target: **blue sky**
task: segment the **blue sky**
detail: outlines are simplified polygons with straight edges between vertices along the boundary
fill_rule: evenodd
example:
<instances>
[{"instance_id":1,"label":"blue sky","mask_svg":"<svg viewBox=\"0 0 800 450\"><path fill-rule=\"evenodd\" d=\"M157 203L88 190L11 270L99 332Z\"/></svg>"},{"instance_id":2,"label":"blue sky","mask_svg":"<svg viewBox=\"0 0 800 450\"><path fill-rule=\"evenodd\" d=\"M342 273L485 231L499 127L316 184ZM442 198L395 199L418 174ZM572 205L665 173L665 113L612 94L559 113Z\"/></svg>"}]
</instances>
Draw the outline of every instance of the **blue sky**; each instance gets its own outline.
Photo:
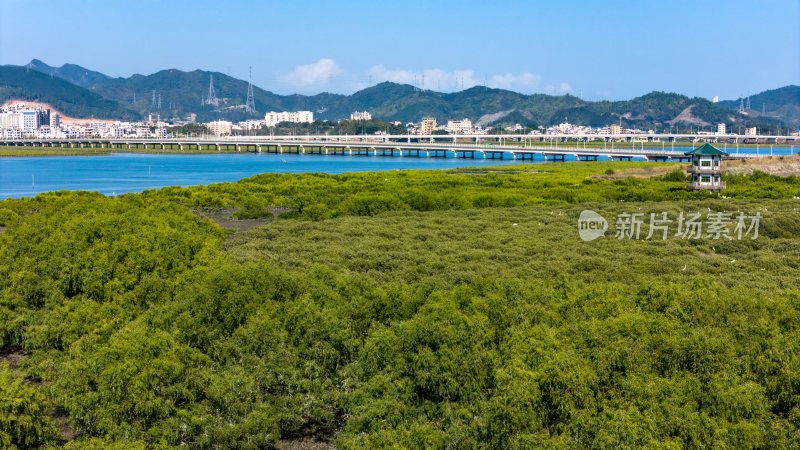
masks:
<instances>
[{"instance_id":1,"label":"blue sky","mask_svg":"<svg viewBox=\"0 0 800 450\"><path fill-rule=\"evenodd\" d=\"M726 99L800 82L800 9L798 0L742 1L500 1L303 1L259 2L229 1L78 1L0 0L0 64L24 64L36 57L53 66L69 62L118 77L170 68L215 70L245 79L252 65L254 84L280 94L329 92L348 93L385 80L423 85L430 90L452 91L483 84L528 93L571 93L590 100L631 98L655 90Z\"/></svg>"}]
</instances>

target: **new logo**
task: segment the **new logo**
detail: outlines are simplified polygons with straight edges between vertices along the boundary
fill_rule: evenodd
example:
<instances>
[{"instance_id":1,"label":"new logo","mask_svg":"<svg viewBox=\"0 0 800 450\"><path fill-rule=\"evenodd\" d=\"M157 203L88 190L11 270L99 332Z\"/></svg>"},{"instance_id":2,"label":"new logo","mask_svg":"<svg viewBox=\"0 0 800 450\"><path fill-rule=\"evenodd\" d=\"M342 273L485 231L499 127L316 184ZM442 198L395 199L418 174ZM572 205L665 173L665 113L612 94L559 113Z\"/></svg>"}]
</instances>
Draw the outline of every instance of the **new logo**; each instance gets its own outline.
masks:
<instances>
[{"instance_id":1,"label":"new logo","mask_svg":"<svg viewBox=\"0 0 800 450\"><path fill-rule=\"evenodd\" d=\"M606 219L599 214L591 210L583 210L579 216L578 225L578 230L580 238L584 241L591 241L604 236L608 226Z\"/></svg>"}]
</instances>

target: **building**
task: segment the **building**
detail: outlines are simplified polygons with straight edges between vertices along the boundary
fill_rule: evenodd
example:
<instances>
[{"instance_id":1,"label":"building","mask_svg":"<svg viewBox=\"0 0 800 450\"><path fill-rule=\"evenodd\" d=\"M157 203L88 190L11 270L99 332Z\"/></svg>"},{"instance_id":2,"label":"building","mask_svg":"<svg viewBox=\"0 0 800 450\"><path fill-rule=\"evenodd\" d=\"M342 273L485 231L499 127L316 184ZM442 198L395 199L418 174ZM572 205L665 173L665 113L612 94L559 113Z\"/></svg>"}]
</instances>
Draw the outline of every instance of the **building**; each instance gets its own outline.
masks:
<instances>
[{"instance_id":1,"label":"building","mask_svg":"<svg viewBox=\"0 0 800 450\"><path fill-rule=\"evenodd\" d=\"M467 134L471 133L472 129L472 123L470 119L465 118L465 119L459 121L455 120L448 120L446 127L446 131L451 134Z\"/></svg>"},{"instance_id":2,"label":"building","mask_svg":"<svg viewBox=\"0 0 800 450\"><path fill-rule=\"evenodd\" d=\"M757 136L757 128L755 127L751 127L753 128L746 128L745 131L745 136Z\"/></svg>"},{"instance_id":3,"label":"building","mask_svg":"<svg viewBox=\"0 0 800 450\"><path fill-rule=\"evenodd\" d=\"M41 125L50 125L50 111L37 106L29 106L23 103L0 107L0 129L16 129L29 132L37 130Z\"/></svg>"},{"instance_id":4,"label":"building","mask_svg":"<svg viewBox=\"0 0 800 450\"><path fill-rule=\"evenodd\" d=\"M726 124L724 123L719 123L717 129L717 135L725 135L726 133Z\"/></svg>"},{"instance_id":5,"label":"building","mask_svg":"<svg viewBox=\"0 0 800 450\"><path fill-rule=\"evenodd\" d=\"M265 125L265 120L247 120L245 121L241 121L237 124L241 129L246 131L255 130L259 129Z\"/></svg>"},{"instance_id":6,"label":"building","mask_svg":"<svg viewBox=\"0 0 800 450\"><path fill-rule=\"evenodd\" d=\"M363 120L367 121L372 119L371 113L370 113L366 110L362 112L356 111L351 114L351 120Z\"/></svg>"},{"instance_id":7,"label":"building","mask_svg":"<svg viewBox=\"0 0 800 450\"><path fill-rule=\"evenodd\" d=\"M226 135L230 135L232 128L232 122L219 120L217 121L211 122L207 124L208 127L211 132L218 136Z\"/></svg>"},{"instance_id":8,"label":"building","mask_svg":"<svg viewBox=\"0 0 800 450\"><path fill-rule=\"evenodd\" d=\"M60 122L59 115L56 113L51 113L50 118L49 125L51 130L56 129L60 126Z\"/></svg>"},{"instance_id":9,"label":"building","mask_svg":"<svg viewBox=\"0 0 800 450\"><path fill-rule=\"evenodd\" d=\"M265 114L265 126L271 127L276 125L281 122L304 123L312 123L314 119L312 111L280 112L276 112L272 111Z\"/></svg>"},{"instance_id":10,"label":"building","mask_svg":"<svg viewBox=\"0 0 800 450\"><path fill-rule=\"evenodd\" d=\"M609 129L610 135L620 135L622 130L621 131L621 126L616 124L613 124L609 126Z\"/></svg>"},{"instance_id":11,"label":"building","mask_svg":"<svg viewBox=\"0 0 800 450\"><path fill-rule=\"evenodd\" d=\"M714 96L712 100L712 103L717 103L719 102L719 98L718 96Z\"/></svg>"},{"instance_id":12,"label":"building","mask_svg":"<svg viewBox=\"0 0 800 450\"><path fill-rule=\"evenodd\" d=\"M423 117L421 124L420 131L420 135L431 135L436 130L437 124L436 119L432 117Z\"/></svg>"},{"instance_id":13,"label":"building","mask_svg":"<svg viewBox=\"0 0 800 450\"><path fill-rule=\"evenodd\" d=\"M692 163L687 172L692 176L692 180L687 183L687 189L692 191L705 190L717 193L726 188L725 182L721 180L721 160L727 153L707 143L684 154L692 157Z\"/></svg>"}]
</instances>

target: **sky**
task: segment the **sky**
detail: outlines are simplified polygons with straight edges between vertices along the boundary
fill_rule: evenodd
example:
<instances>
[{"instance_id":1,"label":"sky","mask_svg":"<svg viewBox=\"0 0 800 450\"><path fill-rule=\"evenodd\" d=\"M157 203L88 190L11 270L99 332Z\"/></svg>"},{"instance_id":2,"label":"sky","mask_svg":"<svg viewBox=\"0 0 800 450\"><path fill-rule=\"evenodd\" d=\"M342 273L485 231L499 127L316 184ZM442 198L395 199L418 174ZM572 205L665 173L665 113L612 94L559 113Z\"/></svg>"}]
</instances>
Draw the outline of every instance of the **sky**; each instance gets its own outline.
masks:
<instances>
[{"instance_id":1,"label":"sky","mask_svg":"<svg viewBox=\"0 0 800 450\"><path fill-rule=\"evenodd\" d=\"M246 80L251 66L254 85L279 94L351 93L383 81L406 83L447 93L481 85L526 93L571 94L589 100L632 98L656 90L710 98L730 99L800 82L800 0L540 1L314 1L190 1L174 0L100 1L0 0L0 64L24 65L36 57L53 66L72 63L113 76L127 77L135 73L148 74L164 69L213 70Z\"/></svg>"}]
</instances>

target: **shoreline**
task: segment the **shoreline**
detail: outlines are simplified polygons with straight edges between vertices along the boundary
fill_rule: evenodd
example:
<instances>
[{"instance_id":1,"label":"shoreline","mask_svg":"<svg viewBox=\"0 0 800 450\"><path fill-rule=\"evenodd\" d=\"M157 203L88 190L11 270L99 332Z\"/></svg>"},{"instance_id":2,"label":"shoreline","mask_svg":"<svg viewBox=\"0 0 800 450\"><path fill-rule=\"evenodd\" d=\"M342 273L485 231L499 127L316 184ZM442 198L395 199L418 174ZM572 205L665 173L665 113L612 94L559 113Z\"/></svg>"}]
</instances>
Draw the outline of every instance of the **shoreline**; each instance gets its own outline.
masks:
<instances>
[{"instance_id":1,"label":"shoreline","mask_svg":"<svg viewBox=\"0 0 800 450\"><path fill-rule=\"evenodd\" d=\"M115 154L158 154L181 155L206 154L222 154L249 153L226 150L217 151L201 150L172 151L168 150L146 150L126 149L123 151L114 151L119 149L104 149L101 151L67 151L45 147L27 148L0 147L0 157L42 157L65 156L109 156Z\"/></svg>"}]
</instances>

